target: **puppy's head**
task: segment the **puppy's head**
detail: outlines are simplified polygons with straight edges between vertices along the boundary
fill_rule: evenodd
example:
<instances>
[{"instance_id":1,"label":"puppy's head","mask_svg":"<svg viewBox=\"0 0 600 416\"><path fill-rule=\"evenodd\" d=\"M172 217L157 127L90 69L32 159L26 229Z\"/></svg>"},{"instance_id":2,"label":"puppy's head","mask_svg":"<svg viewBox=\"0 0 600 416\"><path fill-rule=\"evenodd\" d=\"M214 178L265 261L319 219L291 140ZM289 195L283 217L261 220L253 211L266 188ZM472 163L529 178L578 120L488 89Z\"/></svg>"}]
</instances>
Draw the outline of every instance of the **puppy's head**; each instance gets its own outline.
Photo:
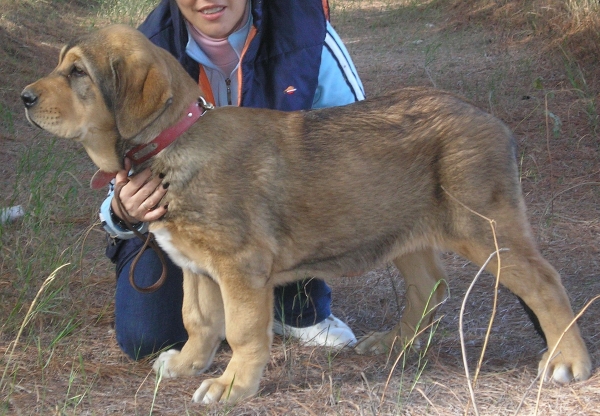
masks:
<instances>
[{"instance_id":1,"label":"puppy's head","mask_svg":"<svg viewBox=\"0 0 600 416\"><path fill-rule=\"evenodd\" d=\"M127 149L138 143L138 135L154 122L165 110L172 101L171 74L165 61L165 51L153 45L139 31L126 26L114 25L75 39L63 48L60 53L58 66L47 76L26 87L21 94L28 120L33 124L55 135L81 142L94 163L103 171L115 172L123 167L123 156Z\"/></svg>"}]
</instances>

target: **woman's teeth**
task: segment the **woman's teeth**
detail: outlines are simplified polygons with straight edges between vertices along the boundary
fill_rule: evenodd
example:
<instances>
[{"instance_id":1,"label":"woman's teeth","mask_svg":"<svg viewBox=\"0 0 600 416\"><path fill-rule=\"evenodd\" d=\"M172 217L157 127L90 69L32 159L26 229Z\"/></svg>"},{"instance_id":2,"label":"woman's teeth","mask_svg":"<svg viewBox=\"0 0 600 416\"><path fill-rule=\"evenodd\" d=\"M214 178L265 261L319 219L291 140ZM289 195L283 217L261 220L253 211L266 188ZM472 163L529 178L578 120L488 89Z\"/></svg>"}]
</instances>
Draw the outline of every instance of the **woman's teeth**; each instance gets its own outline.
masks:
<instances>
[{"instance_id":1,"label":"woman's teeth","mask_svg":"<svg viewBox=\"0 0 600 416\"><path fill-rule=\"evenodd\" d=\"M225 8L223 7L216 7L207 9L201 11L201 13L206 14L214 14L219 12L223 10Z\"/></svg>"}]
</instances>

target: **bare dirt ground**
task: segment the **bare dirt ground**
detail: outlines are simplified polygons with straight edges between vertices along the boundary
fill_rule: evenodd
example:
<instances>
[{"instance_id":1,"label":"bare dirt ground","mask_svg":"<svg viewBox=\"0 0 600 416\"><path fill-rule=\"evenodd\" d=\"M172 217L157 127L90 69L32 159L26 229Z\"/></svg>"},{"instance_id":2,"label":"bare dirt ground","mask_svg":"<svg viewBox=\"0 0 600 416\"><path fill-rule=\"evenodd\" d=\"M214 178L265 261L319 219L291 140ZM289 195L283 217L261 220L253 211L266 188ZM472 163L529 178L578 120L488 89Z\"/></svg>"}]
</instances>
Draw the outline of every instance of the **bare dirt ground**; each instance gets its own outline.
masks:
<instances>
[{"instance_id":1,"label":"bare dirt ground","mask_svg":"<svg viewBox=\"0 0 600 416\"><path fill-rule=\"evenodd\" d=\"M591 20L566 19L558 1L433 1L429 2L332 0L332 22L349 48L370 97L404 85L426 85L454 91L504 120L514 131L518 141L522 181L532 223L542 252L561 273L576 312L600 292L600 140L598 132L598 27ZM103 234L93 222L103 194L85 189L94 168L76 145L59 142L53 152L69 155L79 192L72 213L55 213L55 227L68 221L77 236L91 230L80 253L73 256L78 269L60 278L68 289L62 291L52 305L35 316L8 362L19 326L2 326L0 333L0 370L4 371L0 414L104 414L359 415L446 415L475 414L469 398L458 332L458 313L466 290L478 270L453 254L444 255L451 284L451 297L440 309L440 320L427 355L420 361L414 358L404 365L386 357L367 357L310 348L277 337L259 396L236 406L198 406L189 401L202 378L156 381L148 362L132 363L118 349L112 329L113 270L103 255ZM27 125L17 97L22 87L54 68L60 47L74 35L107 23L83 1L0 1L0 172L0 207L18 203L29 209L33 206L32 193L22 192L13 197L23 153L52 140ZM475 392L476 407L482 415L533 414L537 405L540 415L600 415L600 377L597 369L590 380L567 386L545 385L537 400L536 365L544 346L513 295L501 288L494 322ZM402 283L393 269L381 269L355 279L334 279L334 314L348 322L358 335L391 327L402 312ZM16 280L25 265L13 260L20 231L15 223L2 231L0 290L2 316L22 318L50 269L45 270L18 308ZM482 348L493 302L493 278L483 275L468 300L464 319L468 361L472 374ZM596 301L579 321L596 369L600 363L598 320L600 306ZM222 372L231 354L226 344L218 354L210 373ZM72 315L77 323L64 337L57 323ZM27 241L29 249L37 244L64 244L50 239L50 234ZM63 196L49 195L46 202L50 205Z\"/></svg>"}]
</instances>

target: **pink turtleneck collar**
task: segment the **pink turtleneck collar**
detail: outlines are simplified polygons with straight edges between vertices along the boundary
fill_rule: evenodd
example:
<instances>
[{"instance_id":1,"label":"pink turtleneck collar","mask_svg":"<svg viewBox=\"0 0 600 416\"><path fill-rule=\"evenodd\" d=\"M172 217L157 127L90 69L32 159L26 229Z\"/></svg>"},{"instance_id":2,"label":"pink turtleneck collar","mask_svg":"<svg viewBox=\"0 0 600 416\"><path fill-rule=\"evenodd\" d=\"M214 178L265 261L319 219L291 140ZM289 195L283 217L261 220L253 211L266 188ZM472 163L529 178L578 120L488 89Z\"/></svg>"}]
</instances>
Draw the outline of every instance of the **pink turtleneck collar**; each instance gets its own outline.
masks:
<instances>
[{"instance_id":1,"label":"pink turtleneck collar","mask_svg":"<svg viewBox=\"0 0 600 416\"><path fill-rule=\"evenodd\" d=\"M186 20L186 23L192 37L199 47L215 65L219 67L228 77L239 63L239 57L229 42L227 38L219 39L212 38L199 31L196 27ZM247 6L245 13L238 26L233 29L232 33L238 30L246 24L248 17L249 9Z\"/></svg>"}]
</instances>

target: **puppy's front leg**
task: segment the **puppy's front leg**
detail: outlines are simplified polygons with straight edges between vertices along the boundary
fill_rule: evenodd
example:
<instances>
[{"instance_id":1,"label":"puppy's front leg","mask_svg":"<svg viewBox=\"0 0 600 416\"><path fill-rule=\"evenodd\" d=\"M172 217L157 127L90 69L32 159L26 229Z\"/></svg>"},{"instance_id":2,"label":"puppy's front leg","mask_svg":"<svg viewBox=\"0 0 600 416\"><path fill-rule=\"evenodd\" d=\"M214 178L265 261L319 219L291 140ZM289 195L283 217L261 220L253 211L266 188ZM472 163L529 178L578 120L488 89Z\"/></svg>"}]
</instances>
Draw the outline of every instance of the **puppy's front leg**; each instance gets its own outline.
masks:
<instances>
[{"instance_id":1,"label":"puppy's front leg","mask_svg":"<svg viewBox=\"0 0 600 416\"><path fill-rule=\"evenodd\" d=\"M189 376L202 373L210 366L216 351L225 336L225 318L222 297L219 285L209 277L201 274L196 274L184 269L184 295L182 312L184 325L188 333L188 340L181 351L172 349L162 353L154 363L153 368L157 372L162 371L163 377Z\"/></svg>"},{"instance_id":2,"label":"puppy's front leg","mask_svg":"<svg viewBox=\"0 0 600 416\"><path fill-rule=\"evenodd\" d=\"M193 402L211 403L228 401L233 402L256 394L258 390L263 371L270 358L270 349L272 341L273 299L273 289L269 287L255 288L246 276L241 276L234 278L229 277L220 281L225 310L226 324L226 338L233 351L232 358L222 376L218 378L205 380L196 391L193 396Z\"/></svg>"}]
</instances>

